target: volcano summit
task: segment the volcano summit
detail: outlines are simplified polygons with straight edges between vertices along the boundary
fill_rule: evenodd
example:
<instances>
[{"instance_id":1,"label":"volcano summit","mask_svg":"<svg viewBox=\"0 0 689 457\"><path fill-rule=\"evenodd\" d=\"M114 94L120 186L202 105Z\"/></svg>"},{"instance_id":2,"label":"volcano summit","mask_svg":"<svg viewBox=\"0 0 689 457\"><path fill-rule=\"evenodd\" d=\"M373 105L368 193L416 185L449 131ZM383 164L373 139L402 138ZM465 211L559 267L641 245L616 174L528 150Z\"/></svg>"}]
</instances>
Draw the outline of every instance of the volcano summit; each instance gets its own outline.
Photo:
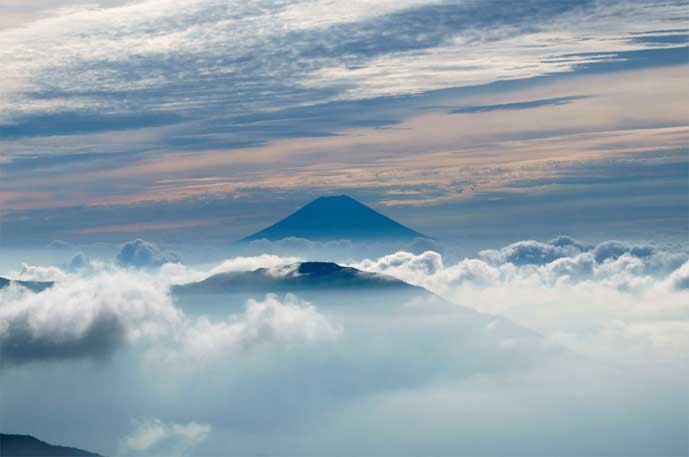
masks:
<instances>
[{"instance_id":1,"label":"volcano summit","mask_svg":"<svg viewBox=\"0 0 689 457\"><path fill-rule=\"evenodd\" d=\"M289 216L262 230L241 240L245 242L263 239L274 241L292 237L323 241L327 240L346 239L355 241L372 240L382 241L386 240L401 241L428 237L399 223L346 195L337 196L322 196L312 201Z\"/></svg>"}]
</instances>

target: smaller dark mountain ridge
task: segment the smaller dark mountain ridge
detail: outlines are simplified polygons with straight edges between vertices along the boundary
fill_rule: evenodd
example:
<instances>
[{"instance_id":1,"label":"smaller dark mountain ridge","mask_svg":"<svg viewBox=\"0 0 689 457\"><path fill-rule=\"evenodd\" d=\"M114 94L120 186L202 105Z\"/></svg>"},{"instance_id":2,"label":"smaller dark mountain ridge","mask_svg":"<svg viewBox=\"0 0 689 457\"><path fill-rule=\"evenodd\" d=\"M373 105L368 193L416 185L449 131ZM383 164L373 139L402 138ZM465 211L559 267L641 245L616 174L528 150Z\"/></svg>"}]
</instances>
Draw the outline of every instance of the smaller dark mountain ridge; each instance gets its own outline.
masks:
<instances>
[{"instance_id":1,"label":"smaller dark mountain ridge","mask_svg":"<svg viewBox=\"0 0 689 457\"><path fill-rule=\"evenodd\" d=\"M29 435L11 434L0 434L0 456L5 457L101 457L100 455L76 448L49 444L34 437Z\"/></svg>"},{"instance_id":2,"label":"smaller dark mountain ridge","mask_svg":"<svg viewBox=\"0 0 689 457\"><path fill-rule=\"evenodd\" d=\"M362 271L351 267L346 267L330 262L302 262L273 268L261 268L251 271L243 271L220 273L198 282L174 286L172 292L178 294L196 293L213 294L217 293L268 292L289 292L307 290L338 290L343 289L362 290L414 290L419 288L387 275Z\"/></svg>"},{"instance_id":3,"label":"smaller dark mountain ridge","mask_svg":"<svg viewBox=\"0 0 689 457\"><path fill-rule=\"evenodd\" d=\"M31 281L13 280L2 277L0 277L0 289L10 286L10 284L14 283L21 286L26 288L36 293L40 292L53 286L55 282L47 281L49 282L37 281Z\"/></svg>"},{"instance_id":4,"label":"smaller dark mountain ridge","mask_svg":"<svg viewBox=\"0 0 689 457\"><path fill-rule=\"evenodd\" d=\"M412 240L416 238L429 238L428 236L411 229L376 211L347 195L325 196L317 198L287 217L260 231L241 240L239 243L262 239L275 241L287 238L300 238L323 241L328 240L346 239L354 241L373 240Z\"/></svg>"}]
</instances>

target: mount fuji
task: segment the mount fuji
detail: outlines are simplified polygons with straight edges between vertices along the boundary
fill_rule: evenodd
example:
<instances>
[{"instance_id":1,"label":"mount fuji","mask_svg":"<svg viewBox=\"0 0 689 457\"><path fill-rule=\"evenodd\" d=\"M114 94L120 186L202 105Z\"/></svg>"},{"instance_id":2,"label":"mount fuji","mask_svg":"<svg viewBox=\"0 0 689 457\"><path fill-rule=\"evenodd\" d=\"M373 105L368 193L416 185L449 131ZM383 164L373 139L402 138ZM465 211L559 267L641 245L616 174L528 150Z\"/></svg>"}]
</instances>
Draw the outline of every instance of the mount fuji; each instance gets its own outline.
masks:
<instances>
[{"instance_id":1,"label":"mount fuji","mask_svg":"<svg viewBox=\"0 0 689 457\"><path fill-rule=\"evenodd\" d=\"M317 198L287 217L270 226L239 241L246 242L263 239L275 241L287 238L302 238L322 241L344 239L355 241L375 240L380 241L401 241L429 237L403 225L346 195L324 196Z\"/></svg>"}]
</instances>

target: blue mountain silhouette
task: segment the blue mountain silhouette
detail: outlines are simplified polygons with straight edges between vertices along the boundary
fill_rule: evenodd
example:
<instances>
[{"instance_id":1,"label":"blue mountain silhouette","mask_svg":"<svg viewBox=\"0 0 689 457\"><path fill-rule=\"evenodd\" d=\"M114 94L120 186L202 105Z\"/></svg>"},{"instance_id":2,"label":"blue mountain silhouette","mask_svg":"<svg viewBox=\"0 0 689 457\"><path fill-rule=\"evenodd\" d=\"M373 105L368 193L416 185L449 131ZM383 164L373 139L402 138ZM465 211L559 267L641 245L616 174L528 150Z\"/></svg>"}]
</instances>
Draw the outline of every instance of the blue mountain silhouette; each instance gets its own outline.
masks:
<instances>
[{"instance_id":1,"label":"blue mountain silhouette","mask_svg":"<svg viewBox=\"0 0 689 457\"><path fill-rule=\"evenodd\" d=\"M420 237L424 238L428 237L399 223L346 195L337 196L322 196L312 201L289 216L262 230L241 240L246 241L265 239L273 241L291 237L304 238L312 240L331 240L338 239L361 240L409 240Z\"/></svg>"},{"instance_id":2,"label":"blue mountain silhouette","mask_svg":"<svg viewBox=\"0 0 689 457\"><path fill-rule=\"evenodd\" d=\"M428 293L425 289L411 285L405 282L387 275L359 270L355 268L343 266L330 262L302 262L273 268L261 268L251 271L238 271L222 273L211 276L201 281L174 286L171 291L176 294L202 293L252 292L263 293L279 293L314 290L362 289L371 290L395 290L414 291Z\"/></svg>"},{"instance_id":3,"label":"blue mountain silhouette","mask_svg":"<svg viewBox=\"0 0 689 457\"><path fill-rule=\"evenodd\" d=\"M30 435L0 434L0 455L10 457L100 457L98 454L71 447L53 445L42 441Z\"/></svg>"},{"instance_id":4,"label":"blue mountain silhouette","mask_svg":"<svg viewBox=\"0 0 689 457\"><path fill-rule=\"evenodd\" d=\"M2 277L0 277L0 290L11 285L9 284L15 283L32 291L36 293L40 292L53 286L55 282L49 281L48 282L42 281L29 281L13 280Z\"/></svg>"}]
</instances>

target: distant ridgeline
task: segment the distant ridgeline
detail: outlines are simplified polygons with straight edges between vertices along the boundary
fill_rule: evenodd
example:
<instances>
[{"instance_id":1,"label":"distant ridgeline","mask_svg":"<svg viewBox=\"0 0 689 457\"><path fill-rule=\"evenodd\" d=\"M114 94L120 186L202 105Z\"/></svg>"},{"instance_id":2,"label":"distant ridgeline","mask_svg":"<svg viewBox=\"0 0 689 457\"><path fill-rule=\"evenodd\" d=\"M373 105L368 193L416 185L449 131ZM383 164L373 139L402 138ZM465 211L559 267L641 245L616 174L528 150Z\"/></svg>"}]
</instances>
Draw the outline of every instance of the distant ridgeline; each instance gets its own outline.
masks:
<instances>
[{"instance_id":1,"label":"distant ridgeline","mask_svg":"<svg viewBox=\"0 0 689 457\"><path fill-rule=\"evenodd\" d=\"M0 434L0 456L5 457L102 457L97 454L79 449L70 447L52 445L42 441L29 435L7 434Z\"/></svg>"},{"instance_id":2,"label":"distant ridgeline","mask_svg":"<svg viewBox=\"0 0 689 457\"><path fill-rule=\"evenodd\" d=\"M292 237L319 241L336 240L343 240L362 241L369 240L384 241L388 240L397 241L408 241L418 238L430 238L425 235L409 228L376 211L346 195L319 197L289 216L262 230L239 241L246 242L263 239L274 241Z\"/></svg>"},{"instance_id":3,"label":"distant ridgeline","mask_svg":"<svg viewBox=\"0 0 689 457\"><path fill-rule=\"evenodd\" d=\"M237 271L217 274L198 282L174 286L172 292L177 294L200 293L207 293L214 294L230 292L248 292L267 293L304 292L310 290L364 290L369 292L373 290L402 290L408 292L415 291L428 292L424 289L413 286L396 278L382 274L363 271L355 268L342 266L331 262L302 262L271 268L261 268L251 271Z\"/></svg>"},{"instance_id":4,"label":"distant ridgeline","mask_svg":"<svg viewBox=\"0 0 689 457\"><path fill-rule=\"evenodd\" d=\"M44 290L53 286L55 284L52 282L30 281L15 280L11 280L0 276L0 289L2 289L9 286L13 283L26 288L34 292L40 292ZM1 456L5 455L0 453L0 457Z\"/></svg>"}]
</instances>

